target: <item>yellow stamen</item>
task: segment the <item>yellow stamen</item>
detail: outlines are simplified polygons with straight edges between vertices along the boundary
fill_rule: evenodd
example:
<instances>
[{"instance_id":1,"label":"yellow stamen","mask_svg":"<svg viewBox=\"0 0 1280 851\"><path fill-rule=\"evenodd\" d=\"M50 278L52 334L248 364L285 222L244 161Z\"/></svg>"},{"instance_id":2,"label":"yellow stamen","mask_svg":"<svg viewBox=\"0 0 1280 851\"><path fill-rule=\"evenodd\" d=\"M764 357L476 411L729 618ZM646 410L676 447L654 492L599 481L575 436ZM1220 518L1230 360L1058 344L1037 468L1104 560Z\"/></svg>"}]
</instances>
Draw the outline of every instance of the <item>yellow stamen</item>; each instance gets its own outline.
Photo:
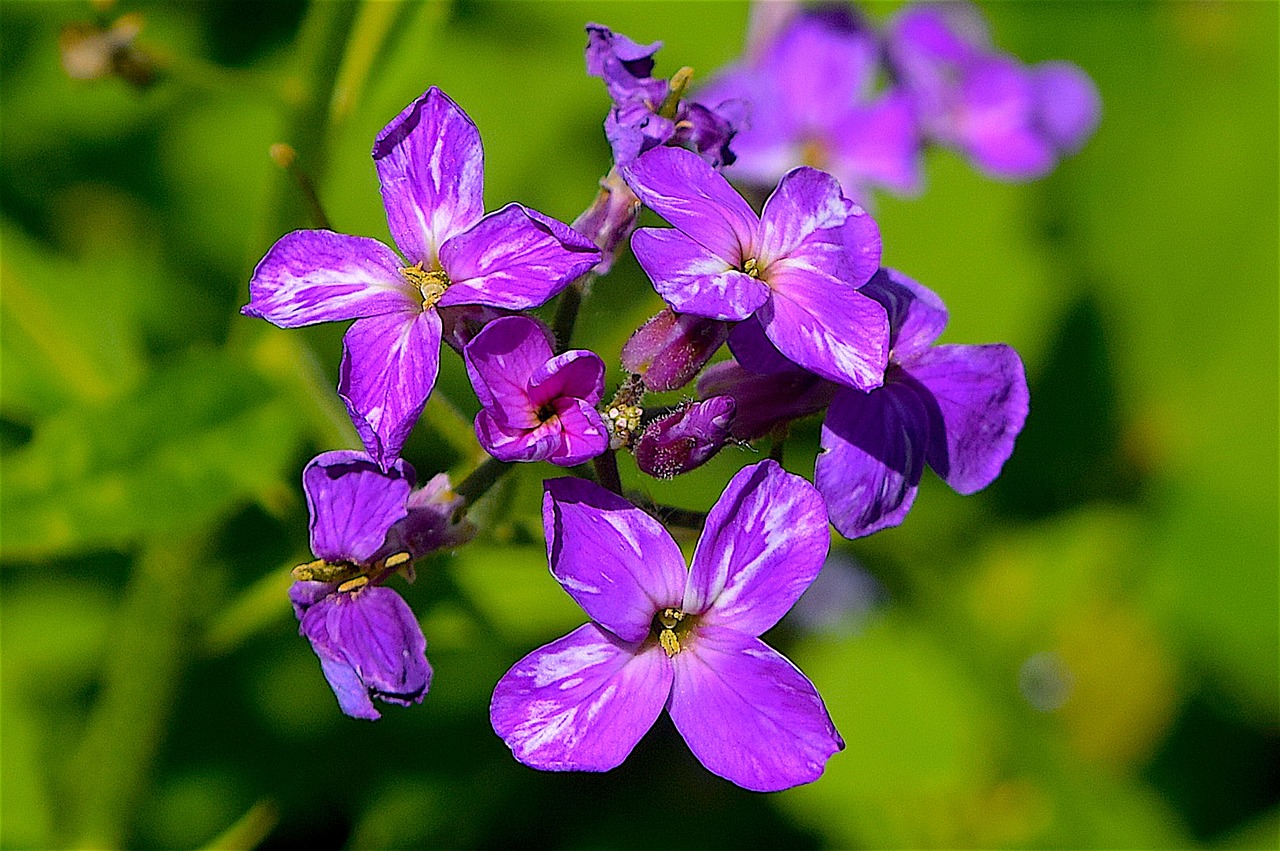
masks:
<instances>
[{"instance_id":1,"label":"yellow stamen","mask_svg":"<svg viewBox=\"0 0 1280 851\"><path fill-rule=\"evenodd\" d=\"M743 263L742 270L744 273L753 278L758 278L760 272L757 258L749 258Z\"/></svg>"},{"instance_id":2,"label":"yellow stamen","mask_svg":"<svg viewBox=\"0 0 1280 851\"><path fill-rule=\"evenodd\" d=\"M402 552L391 555L384 562L386 568L395 568L408 562L411 558L409 552Z\"/></svg>"},{"instance_id":3,"label":"yellow stamen","mask_svg":"<svg viewBox=\"0 0 1280 851\"><path fill-rule=\"evenodd\" d=\"M659 635L659 642L668 657L672 657L678 653L681 648L678 639L673 631L669 629L663 629Z\"/></svg>"},{"instance_id":4,"label":"yellow stamen","mask_svg":"<svg viewBox=\"0 0 1280 851\"><path fill-rule=\"evenodd\" d=\"M360 575L349 580L338 586L338 592L347 592L355 590L365 586L369 584L369 578L364 575Z\"/></svg>"},{"instance_id":5,"label":"yellow stamen","mask_svg":"<svg viewBox=\"0 0 1280 851\"><path fill-rule=\"evenodd\" d=\"M412 266L400 269L403 277L420 292L424 311L434 307L451 283L447 275L443 270L435 269L425 270L421 262Z\"/></svg>"}]
</instances>

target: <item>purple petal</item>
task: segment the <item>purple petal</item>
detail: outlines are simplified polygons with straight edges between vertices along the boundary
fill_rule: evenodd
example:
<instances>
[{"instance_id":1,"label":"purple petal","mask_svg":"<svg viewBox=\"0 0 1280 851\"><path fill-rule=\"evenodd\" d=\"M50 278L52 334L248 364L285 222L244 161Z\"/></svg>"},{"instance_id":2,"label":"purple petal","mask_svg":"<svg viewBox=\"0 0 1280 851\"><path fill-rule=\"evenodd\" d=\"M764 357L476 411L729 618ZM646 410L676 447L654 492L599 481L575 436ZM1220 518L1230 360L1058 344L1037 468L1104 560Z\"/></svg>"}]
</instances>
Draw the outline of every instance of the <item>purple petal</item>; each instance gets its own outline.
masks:
<instances>
[{"instance_id":1,"label":"purple petal","mask_svg":"<svg viewBox=\"0 0 1280 851\"><path fill-rule=\"evenodd\" d=\"M413 311L417 304L399 270L403 264L395 253L377 240L318 230L300 230L287 234L277 241L258 264L250 281L250 303L242 309L243 314L262 318L282 328L291 328L315 323Z\"/></svg>"},{"instance_id":2,"label":"purple petal","mask_svg":"<svg viewBox=\"0 0 1280 851\"><path fill-rule=\"evenodd\" d=\"M673 229L642 228L633 235L631 245L637 260L652 281L657 292L674 311L707 318L733 321L745 319L762 306L768 298L769 289L758 280L728 265L723 259L680 231Z\"/></svg>"},{"instance_id":3,"label":"purple petal","mask_svg":"<svg viewBox=\"0 0 1280 851\"><path fill-rule=\"evenodd\" d=\"M901 523L914 501L930 438L930 419L920 396L906 383L891 382L869 393L846 389L835 396L824 422L821 439L821 452L815 466L815 484L826 500L831 522L847 538L858 538Z\"/></svg>"},{"instance_id":4,"label":"purple petal","mask_svg":"<svg viewBox=\"0 0 1280 851\"><path fill-rule=\"evenodd\" d=\"M729 347L739 365L748 371L763 375L770 374L786 374L804 371L781 353L768 338L758 317L753 317L735 325L729 335Z\"/></svg>"},{"instance_id":5,"label":"purple petal","mask_svg":"<svg viewBox=\"0 0 1280 851\"><path fill-rule=\"evenodd\" d=\"M454 549L470 541L476 531L475 527L461 512L465 501L454 492L448 473L440 473L433 477L422 487L412 491L407 502L408 515L388 530L386 541L374 560L384 559L396 553L407 552L415 560L437 550Z\"/></svg>"},{"instance_id":6,"label":"purple petal","mask_svg":"<svg viewBox=\"0 0 1280 851\"><path fill-rule=\"evenodd\" d=\"M675 674L668 706L673 722L696 757L709 771L753 791L778 791L818 779L829 757L845 747L812 683L786 658L759 640L730 629L699 625L688 647L673 658Z\"/></svg>"},{"instance_id":7,"label":"purple petal","mask_svg":"<svg viewBox=\"0 0 1280 851\"><path fill-rule=\"evenodd\" d=\"M712 366L703 373L698 382L698 394L701 399L725 394L735 399L736 409L732 429L733 436L742 441L754 440L768 434L776 425L820 411L830 403L840 386L798 368L785 372L762 375L744 369L734 361L726 361Z\"/></svg>"},{"instance_id":8,"label":"purple petal","mask_svg":"<svg viewBox=\"0 0 1280 851\"><path fill-rule=\"evenodd\" d=\"M686 579L683 556L674 541L657 520L601 486L580 479L564 478L544 482L543 518L551 573L594 620L624 640L639 641L648 635L655 614L666 607L679 607Z\"/></svg>"},{"instance_id":9,"label":"purple petal","mask_svg":"<svg viewBox=\"0 0 1280 851\"><path fill-rule=\"evenodd\" d=\"M600 414L590 402L572 398L561 398L554 403L555 419L559 423L560 436L559 445L545 458L551 463L564 467L571 467L582 463L603 453L609 446L610 434Z\"/></svg>"},{"instance_id":10,"label":"purple petal","mask_svg":"<svg viewBox=\"0 0 1280 851\"><path fill-rule=\"evenodd\" d=\"M971 66L964 77L961 93L960 133L965 151L979 168L994 177L1014 180L1038 178L1051 170L1056 160L1052 144L1039 133L1034 125L1036 98L1030 72L1014 60L996 56Z\"/></svg>"},{"instance_id":11,"label":"purple petal","mask_svg":"<svg viewBox=\"0 0 1280 851\"><path fill-rule=\"evenodd\" d=\"M933 411L935 435L941 428L946 440L932 439L927 450L927 460L940 477L960 494L970 494L985 487L995 479L1012 452L1015 439L1021 430L1028 412L1029 398L1022 361L1011 347L1000 344L985 345L947 345L934 347L911 361L903 369L927 390L926 404L937 404Z\"/></svg>"},{"instance_id":12,"label":"purple petal","mask_svg":"<svg viewBox=\"0 0 1280 851\"><path fill-rule=\"evenodd\" d=\"M439 318L433 309L412 316L394 315L361 319L352 325L344 339L344 353L340 369L338 391L370 455L382 466L387 466L397 457L411 429L421 413L434 386L438 370L441 329Z\"/></svg>"},{"instance_id":13,"label":"purple petal","mask_svg":"<svg viewBox=\"0 0 1280 851\"><path fill-rule=\"evenodd\" d=\"M919 126L913 111L910 98L901 92L888 92L871 106L852 109L833 128L829 142L831 146L830 170L839 178L846 193L856 198L864 197L857 188L866 185L886 188L900 195L915 195L921 190L923 182L923 143Z\"/></svg>"},{"instance_id":14,"label":"purple petal","mask_svg":"<svg viewBox=\"0 0 1280 851\"><path fill-rule=\"evenodd\" d=\"M310 515L310 541L313 554L330 563L345 561L362 565L381 547L389 528L407 515L406 503L414 481L414 469L404 460L396 460L385 473L365 453L350 451L330 451L315 457L304 469L302 479Z\"/></svg>"},{"instance_id":15,"label":"purple petal","mask_svg":"<svg viewBox=\"0 0 1280 851\"><path fill-rule=\"evenodd\" d=\"M720 624L749 635L758 635L775 625L819 573L830 544L826 507L816 489L802 478L783 470L775 461L766 460L739 470L711 510L695 552L681 609L690 614L702 614L700 624Z\"/></svg>"},{"instance_id":16,"label":"purple petal","mask_svg":"<svg viewBox=\"0 0 1280 851\"><path fill-rule=\"evenodd\" d=\"M786 174L765 204L758 250L763 279L771 283L775 262L781 266L801 265L841 280L854 287L861 286L879 266L881 247L878 228L868 214L843 196L839 183L830 174L802 166Z\"/></svg>"},{"instance_id":17,"label":"purple petal","mask_svg":"<svg viewBox=\"0 0 1280 851\"><path fill-rule=\"evenodd\" d=\"M605 367L599 356L589 350L572 350L545 360L533 373L528 382L530 399L535 407L550 403L560 397L579 399L592 405L598 403L603 393Z\"/></svg>"},{"instance_id":18,"label":"purple petal","mask_svg":"<svg viewBox=\"0 0 1280 851\"><path fill-rule=\"evenodd\" d=\"M545 460L560 447L562 436L559 421L540 422L535 419L535 424L531 426L509 425L501 422L497 415L488 410L482 410L476 415L475 426L477 439L484 450L498 460L506 462L527 463Z\"/></svg>"},{"instance_id":19,"label":"purple petal","mask_svg":"<svg viewBox=\"0 0 1280 851\"><path fill-rule=\"evenodd\" d=\"M657 105L666 96L667 80L651 78L654 61L653 57L663 44L660 40L643 46L624 35L612 32L609 28L598 24L590 23L585 27L589 38L586 50L586 69L588 74L603 80L612 99L617 103L630 99L647 100Z\"/></svg>"},{"instance_id":20,"label":"purple petal","mask_svg":"<svg viewBox=\"0 0 1280 851\"><path fill-rule=\"evenodd\" d=\"M841 8L837 14L804 13L796 16L767 53L764 68L778 80L782 102L799 127L814 129L826 127L861 99L874 82L877 71L878 49L874 32L856 19L847 8Z\"/></svg>"},{"instance_id":21,"label":"purple petal","mask_svg":"<svg viewBox=\"0 0 1280 851\"><path fill-rule=\"evenodd\" d=\"M770 267L770 286L774 294L760 310L759 316L768 337L781 353L797 364L830 380L862 389L871 389L882 384L888 349L888 321L883 307L845 283L801 265L791 265L789 261L781 261Z\"/></svg>"},{"instance_id":22,"label":"purple petal","mask_svg":"<svg viewBox=\"0 0 1280 851\"><path fill-rule=\"evenodd\" d=\"M483 214L483 150L478 130L466 113L437 88L433 87L410 104L376 137L373 153L390 230L399 249L412 262L434 267L445 242L480 219Z\"/></svg>"},{"instance_id":23,"label":"purple petal","mask_svg":"<svg viewBox=\"0 0 1280 851\"><path fill-rule=\"evenodd\" d=\"M1067 62L1050 61L1037 64L1031 70L1036 102L1036 113L1040 130L1060 153L1071 153L1077 151L1093 133L1100 121L1101 101L1096 86L1090 77L1076 65Z\"/></svg>"},{"instance_id":24,"label":"purple petal","mask_svg":"<svg viewBox=\"0 0 1280 851\"><path fill-rule=\"evenodd\" d=\"M863 294L875 300L884 307L888 315L890 330L891 361L900 363L906 361L929 348L945 328L949 315L941 299L932 291L896 270L884 266L861 290Z\"/></svg>"},{"instance_id":25,"label":"purple petal","mask_svg":"<svg viewBox=\"0 0 1280 851\"><path fill-rule=\"evenodd\" d=\"M463 350L466 369L481 405L496 423L514 428L531 429L541 424L536 412L540 402L531 401L529 393L530 380L552 357L552 343L548 332L539 322L523 316L510 316L490 322Z\"/></svg>"},{"instance_id":26,"label":"purple petal","mask_svg":"<svg viewBox=\"0 0 1280 851\"><path fill-rule=\"evenodd\" d=\"M432 672L425 656L426 641L410 608L395 591L385 587L369 586L351 593L335 593L307 609L301 620L299 631L309 639L343 711L353 717L375 719L379 717L370 700L370 696L402 705L421 702L430 684Z\"/></svg>"},{"instance_id":27,"label":"purple petal","mask_svg":"<svg viewBox=\"0 0 1280 851\"><path fill-rule=\"evenodd\" d=\"M587 238L563 224L516 204L512 204L486 216L469 229L451 238L441 249L441 264L452 282L438 303L442 306L476 304L518 310L540 306L597 263L601 257L599 249Z\"/></svg>"},{"instance_id":28,"label":"purple petal","mask_svg":"<svg viewBox=\"0 0 1280 851\"><path fill-rule=\"evenodd\" d=\"M748 204L714 168L693 152L681 148L657 147L621 169L624 178L642 201L674 226L732 267L739 267L750 255L760 221Z\"/></svg>"},{"instance_id":29,"label":"purple petal","mask_svg":"<svg viewBox=\"0 0 1280 851\"><path fill-rule=\"evenodd\" d=\"M490 709L491 725L521 763L543 770L607 771L620 765L658 717L669 694L673 675L670 661L656 644L641 652L639 644L626 644L595 624L586 624L573 632L528 654L507 672L495 687Z\"/></svg>"}]
</instances>

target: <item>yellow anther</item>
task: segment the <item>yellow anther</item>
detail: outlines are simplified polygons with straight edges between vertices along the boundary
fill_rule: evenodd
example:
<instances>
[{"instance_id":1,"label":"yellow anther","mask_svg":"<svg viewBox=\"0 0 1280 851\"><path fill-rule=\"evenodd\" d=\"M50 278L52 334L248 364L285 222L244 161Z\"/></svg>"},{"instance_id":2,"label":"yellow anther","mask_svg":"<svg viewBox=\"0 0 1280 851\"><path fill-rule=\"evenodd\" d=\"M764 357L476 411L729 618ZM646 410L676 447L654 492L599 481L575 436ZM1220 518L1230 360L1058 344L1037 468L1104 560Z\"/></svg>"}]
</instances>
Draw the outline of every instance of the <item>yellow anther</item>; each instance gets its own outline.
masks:
<instances>
[{"instance_id":1,"label":"yellow anther","mask_svg":"<svg viewBox=\"0 0 1280 851\"><path fill-rule=\"evenodd\" d=\"M297 566L291 572L294 578L301 581L313 581L330 582L339 581L342 577L350 575L353 569L351 565L343 562L335 563L329 563L320 558L312 562Z\"/></svg>"},{"instance_id":2,"label":"yellow anther","mask_svg":"<svg viewBox=\"0 0 1280 851\"><path fill-rule=\"evenodd\" d=\"M674 632L670 629L663 629L659 635L659 642L667 656L670 658L677 654L681 649L679 641Z\"/></svg>"},{"instance_id":3,"label":"yellow anther","mask_svg":"<svg viewBox=\"0 0 1280 851\"><path fill-rule=\"evenodd\" d=\"M671 630L687 615L683 611L673 608L666 608L659 613L658 620L666 630Z\"/></svg>"},{"instance_id":4,"label":"yellow anther","mask_svg":"<svg viewBox=\"0 0 1280 851\"><path fill-rule=\"evenodd\" d=\"M408 552L402 552L391 555L384 562L386 568L395 568L410 561L411 557Z\"/></svg>"},{"instance_id":5,"label":"yellow anther","mask_svg":"<svg viewBox=\"0 0 1280 851\"><path fill-rule=\"evenodd\" d=\"M349 592L365 586L369 584L369 578L364 575L360 575L338 585L338 592Z\"/></svg>"},{"instance_id":6,"label":"yellow anther","mask_svg":"<svg viewBox=\"0 0 1280 851\"><path fill-rule=\"evenodd\" d=\"M743 263L742 270L744 273L753 278L759 278L759 273L758 262L756 258L749 258Z\"/></svg>"},{"instance_id":7,"label":"yellow anther","mask_svg":"<svg viewBox=\"0 0 1280 851\"><path fill-rule=\"evenodd\" d=\"M431 308L438 302L450 284L447 274L438 269L425 270L421 262L413 266L402 268L400 273L411 285L418 289L423 299L422 304L424 310Z\"/></svg>"}]
</instances>

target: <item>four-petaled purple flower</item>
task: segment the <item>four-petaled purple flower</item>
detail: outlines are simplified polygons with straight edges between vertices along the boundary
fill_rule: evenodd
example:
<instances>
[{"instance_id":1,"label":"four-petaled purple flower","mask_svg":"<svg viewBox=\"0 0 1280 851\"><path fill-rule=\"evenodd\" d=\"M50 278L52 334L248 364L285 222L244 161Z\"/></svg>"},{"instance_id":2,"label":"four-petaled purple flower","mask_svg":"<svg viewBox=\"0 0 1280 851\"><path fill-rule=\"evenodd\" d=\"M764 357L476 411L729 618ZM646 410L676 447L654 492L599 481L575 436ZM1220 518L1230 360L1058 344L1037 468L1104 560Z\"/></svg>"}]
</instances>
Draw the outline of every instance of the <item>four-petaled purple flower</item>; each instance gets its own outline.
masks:
<instances>
[{"instance_id":1,"label":"four-petaled purple flower","mask_svg":"<svg viewBox=\"0 0 1280 851\"><path fill-rule=\"evenodd\" d=\"M883 386L868 393L822 383L786 361L750 322L737 326L728 341L739 363L720 365L698 384L701 395L727 394L736 398L741 432L735 424L735 434L745 439L758 436L779 420L816 412L829 401L813 480L825 498L833 525L847 538L857 538L901 523L912 506L925 463L957 492L970 495L992 483L1007 460L1028 413L1029 396L1022 364L1016 352L1005 344L932 346L948 320L945 306L933 292L893 269L881 269L861 291L884 305L890 318L892 348ZM781 406L764 402L776 398L789 400Z\"/></svg>"},{"instance_id":2,"label":"four-petaled purple flower","mask_svg":"<svg viewBox=\"0 0 1280 851\"><path fill-rule=\"evenodd\" d=\"M688 572L677 544L656 520L604 488L582 480L560 479L545 483L544 519L551 573L590 616L592 622L522 658L497 684L491 706L492 725L520 761L538 769L604 771L619 766L665 707L694 755L714 773L748 789L773 792L819 778L829 757L844 747L814 686L792 663L757 637L776 623L817 576L830 546L825 507L814 487L767 460L740 470L711 511Z\"/></svg>"},{"instance_id":3,"label":"four-petaled purple flower","mask_svg":"<svg viewBox=\"0 0 1280 851\"><path fill-rule=\"evenodd\" d=\"M915 194L921 187L922 142L910 100L897 87L878 93L875 88L880 68L880 49L875 29L846 7L799 10L752 51L754 55L720 73L699 95L710 100L737 98L751 103L749 126L741 129L733 141L736 159L726 173L758 185L771 186L791 168L802 163L828 171L838 179L847 195L864 203L874 188L886 188L898 194Z\"/></svg>"},{"instance_id":4,"label":"four-petaled purple flower","mask_svg":"<svg viewBox=\"0 0 1280 851\"><path fill-rule=\"evenodd\" d=\"M726 179L694 154L675 148L656 148L622 169L624 176L643 202L665 218L675 229L642 228L632 237L632 250L664 300L677 312L730 321L756 318L773 344L794 362L829 379L865 390L881 385L888 350L888 322L882 305L858 292L879 266L881 245L878 228L870 215L843 195L833 176L805 166L786 173L758 216Z\"/></svg>"},{"instance_id":5,"label":"four-petaled purple flower","mask_svg":"<svg viewBox=\"0 0 1280 851\"><path fill-rule=\"evenodd\" d=\"M683 98L683 88L688 85L687 68L674 87L671 81L653 78L654 55L663 42L642 45L599 24L587 24L589 40L586 50L587 73L603 80L614 105L606 119L605 130L618 166L627 163L654 147L668 144L692 148L716 167L733 162L734 156L728 147L744 122L746 103L740 100L718 99L714 108Z\"/></svg>"},{"instance_id":6,"label":"four-petaled purple flower","mask_svg":"<svg viewBox=\"0 0 1280 851\"><path fill-rule=\"evenodd\" d=\"M603 393L604 364L599 357L587 350L573 350L554 356L550 332L535 320L517 315L492 321L465 347L464 356L469 377L483 408L475 419L476 434L484 449L500 461L547 461L562 466L574 466L600 454L609 446L609 431L595 407Z\"/></svg>"},{"instance_id":7,"label":"four-petaled purple flower","mask_svg":"<svg viewBox=\"0 0 1280 851\"><path fill-rule=\"evenodd\" d=\"M1040 177L1051 171L1061 156L1077 151L1094 132L1100 116L1100 99L1091 78L1073 63L1052 61L1029 66L991 47L987 26L977 8L964 2L914 6L903 10L888 27L887 50L896 77L913 100L917 116L926 134L934 141L952 147L969 157L980 170L997 179L1022 180Z\"/></svg>"},{"instance_id":8,"label":"four-petaled purple flower","mask_svg":"<svg viewBox=\"0 0 1280 851\"><path fill-rule=\"evenodd\" d=\"M379 241L320 230L295 231L281 238L257 266L250 284L251 301L242 311L287 328L327 321L357 319L346 334L338 388L369 453L385 469L390 468L431 393L438 372L442 309L466 304L518 310L540 306L600 260L600 252L590 241L567 226L515 203L486 216L483 207L483 152L479 134L471 118L434 86L412 103L378 135L373 152L391 233L405 260Z\"/></svg>"},{"instance_id":9,"label":"four-petaled purple flower","mask_svg":"<svg viewBox=\"0 0 1280 851\"><path fill-rule=\"evenodd\" d=\"M371 720L380 717L370 698L406 705L422 701L433 675L425 656L426 641L410 608L395 591L380 584L397 571L412 571L412 560L432 550L462 544L470 535L470 525L453 519L458 502L449 489L447 477L438 476L425 487L411 495L415 474L409 463L397 459L385 472L364 453L334 450L315 457L303 471L303 484L310 512L311 549L317 560L294 570L297 580L289 591L302 633L309 639L344 714Z\"/></svg>"}]
</instances>

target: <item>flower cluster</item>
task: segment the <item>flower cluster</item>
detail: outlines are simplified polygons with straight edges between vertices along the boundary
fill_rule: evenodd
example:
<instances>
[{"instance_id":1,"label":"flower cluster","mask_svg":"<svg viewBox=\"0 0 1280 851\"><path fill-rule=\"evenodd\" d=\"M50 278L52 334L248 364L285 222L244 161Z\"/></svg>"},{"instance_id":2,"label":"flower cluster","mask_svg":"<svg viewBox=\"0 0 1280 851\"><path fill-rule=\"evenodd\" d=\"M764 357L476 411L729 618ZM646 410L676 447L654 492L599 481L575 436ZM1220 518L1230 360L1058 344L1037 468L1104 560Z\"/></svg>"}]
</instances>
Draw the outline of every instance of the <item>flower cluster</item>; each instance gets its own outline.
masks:
<instances>
[{"instance_id":1,"label":"flower cluster","mask_svg":"<svg viewBox=\"0 0 1280 851\"><path fill-rule=\"evenodd\" d=\"M603 771L621 764L663 710L707 769L749 790L772 791L815 780L843 744L812 682L761 639L819 575L830 544L828 522L849 539L903 523L926 465L962 495L996 479L1028 414L1028 394L1020 358L1008 345L935 345L948 316L935 293L883 263L881 230L862 204L870 188L917 191L922 143L954 146L995 177L1039 175L1083 142L1097 119L1097 97L1084 74L1059 62L1026 68L991 48L968 7L907 7L880 33L845 8L787 12L755 42L745 57L693 100L688 68L667 79L652 77L659 43L643 45L598 24L587 25L586 71L602 80L613 103L603 124L614 156L593 204L569 226L515 203L485 215L479 130L457 103L431 87L379 133L372 151L396 250L368 238L307 229L284 235L257 265L244 312L286 328L351 318L337 384L365 450L325 452L303 470L315 561L297 567L291 595L297 617L345 714L377 719L372 699L408 705L422 700L432 679L422 631L405 601L385 583L397 573L412 582L415 559L466 543L476 533L465 512L514 462L547 462L572 474L543 483L543 524L551 575L583 609L591 622L522 658L495 686L491 724L519 761L539 769ZM812 484L771 459L739 469L702 523L690 566L664 524L682 513L625 491L616 456L631 454L639 473L666 479L694 470L730 444L784 438L790 421L826 411ZM435 386L442 339L460 353L476 396L475 438L491 458L455 489L443 473L416 490L414 469L399 454ZM605 361L589 350L568 348L578 305L628 246L667 307L634 332L618 356L627 376L607 395ZM758 213L725 175L774 187ZM647 396L693 385L697 394L671 406L646 404ZM528 312L559 296L555 332ZM635 229L642 204L671 225ZM709 365L726 342L733 358Z\"/></svg>"}]
</instances>

